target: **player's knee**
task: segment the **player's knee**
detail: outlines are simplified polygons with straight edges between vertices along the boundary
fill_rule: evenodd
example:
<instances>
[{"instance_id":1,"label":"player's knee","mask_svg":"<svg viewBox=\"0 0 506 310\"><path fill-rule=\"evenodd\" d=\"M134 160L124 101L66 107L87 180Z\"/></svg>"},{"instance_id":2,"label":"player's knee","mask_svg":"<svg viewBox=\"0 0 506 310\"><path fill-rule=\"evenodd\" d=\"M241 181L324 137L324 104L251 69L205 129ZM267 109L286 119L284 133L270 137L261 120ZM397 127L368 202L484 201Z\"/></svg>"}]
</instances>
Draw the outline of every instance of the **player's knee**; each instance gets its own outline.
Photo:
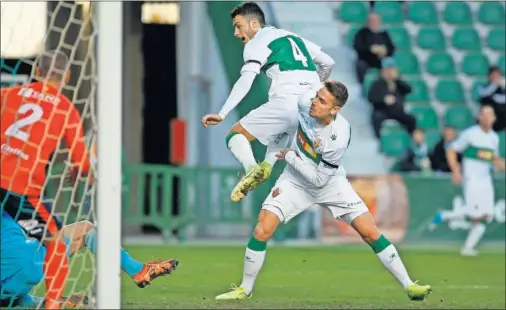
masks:
<instances>
[{"instance_id":1,"label":"player's knee","mask_svg":"<svg viewBox=\"0 0 506 310\"><path fill-rule=\"evenodd\" d=\"M229 131L228 136L236 134L240 134L245 136L248 140L248 141L252 141L255 140L255 136L254 138L240 123L236 123Z\"/></svg>"},{"instance_id":2,"label":"player's knee","mask_svg":"<svg viewBox=\"0 0 506 310\"><path fill-rule=\"evenodd\" d=\"M379 239L381 235L381 233L377 227L373 217L368 211L353 220L352 225L353 227L365 242L369 244Z\"/></svg>"},{"instance_id":3,"label":"player's knee","mask_svg":"<svg viewBox=\"0 0 506 310\"><path fill-rule=\"evenodd\" d=\"M37 284L42 280L43 276L43 261L42 252L39 251L38 247L41 245L37 242L26 242L22 247L20 253L25 253L24 255L20 255L19 260L19 276L23 279L19 282L23 282L29 284Z\"/></svg>"},{"instance_id":4,"label":"player's knee","mask_svg":"<svg viewBox=\"0 0 506 310\"><path fill-rule=\"evenodd\" d=\"M262 210L259 216L257 224L254 231L254 235L257 240L266 241L271 238L280 222L277 216L273 213L269 212L265 210Z\"/></svg>"}]
</instances>

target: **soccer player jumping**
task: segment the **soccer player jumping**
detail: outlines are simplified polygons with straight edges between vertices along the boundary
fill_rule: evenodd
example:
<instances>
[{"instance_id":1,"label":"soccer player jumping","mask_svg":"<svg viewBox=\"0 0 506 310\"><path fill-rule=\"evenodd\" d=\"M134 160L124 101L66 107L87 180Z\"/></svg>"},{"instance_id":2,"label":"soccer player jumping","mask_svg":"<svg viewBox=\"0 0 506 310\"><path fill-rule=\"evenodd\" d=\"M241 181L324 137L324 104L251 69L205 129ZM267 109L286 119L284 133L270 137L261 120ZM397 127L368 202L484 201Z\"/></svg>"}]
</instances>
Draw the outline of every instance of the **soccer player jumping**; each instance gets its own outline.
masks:
<instances>
[{"instance_id":1,"label":"soccer player jumping","mask_svg":"<svg viewBox=\"0 0 506 310\"><path fill-rule=\"evenodd\" d=\"M287 166L263 204L253 235L249 241L246 249L242 282L239 287L235 287L229 292L216 296L216 300L239 300L249 298L252 294L255 281L265 260L267 243L281 222L286 223L315 204L329 209L335 218L339 218L349 223L372 249L385 268L397 279L412 300L423 300L433 290L429 285L422 286L412 281L396 249L377 228L373 217L364 203L347 180L345 170L342 165L342 160L350 143L351 131L349 123L338 113L348 99L348 90L342 83L327 81L323 88L301 96L299 103L299 124L295 140L290 149L283 149L277 155L278 159L287 161Z\"/></svg>"},{"instance_id":2,"label":"soccer player jumping","mask_svg":"<svg viewBox=\"0 0 506 310\"><path fill-rule=\"evenodd\" d=\"M44 54L39 57L36 77L38 81L27 85L1 89L1 166L0 199L2 212L1 225L1 293L0 297L2 305L35 307L38 299L27 293L44 278L46 287L45 309L59 309L62 305L62 295L67 277L69 256L85 244L94 252L95 231L92 224L88 222L79 223L63 227L60 221L52 215L50 205L42 201L44 186L46 182L46 169L50 162L50 158L57 150L59 143L64 140L68 148L71 161L81 174L86 174L90 166L90 161L84 141L83 124L78 111L67 98L60 93L60 89L69 80L68 59L64 54L57 52ZM153 278L170 272L177 266L177 261L173 260L143 264L138 263L122 250L121 257L122 268L142 287L150 283ZM26 235L34 239L28 241Z\"/></svg>"},{"instance_id":3,"label":"soccer player jumping","mask_svg":"<svg viewBox=\"0 0 506 310\"><path fill-rule=\"evenodd\" d=\"M264 13L256 3L248 2L234 8L231 14L234 28L234 35L245 44L243 55L244 64L241 70L241 76L235 84L228 98L219 113L206 115L201 119L204 127L220 123L243 99L249 91L256 76L263 70L272 81L269 93L269 101L250 112L231 128L226 138L227 146L237 159L243 166L246 173L232 191L231 197L232 201L238 201L268 178L277 159L276 154L281 149L287 146L291 137L295 132L297 125L297 101L300 94L314 86L318 85L329 77L334 63L333 59L322 51L319 46L290 32L266 25ZM265 160L257 165L250 144L255 139L267 147Z\"/></svg>"}]
</instances>

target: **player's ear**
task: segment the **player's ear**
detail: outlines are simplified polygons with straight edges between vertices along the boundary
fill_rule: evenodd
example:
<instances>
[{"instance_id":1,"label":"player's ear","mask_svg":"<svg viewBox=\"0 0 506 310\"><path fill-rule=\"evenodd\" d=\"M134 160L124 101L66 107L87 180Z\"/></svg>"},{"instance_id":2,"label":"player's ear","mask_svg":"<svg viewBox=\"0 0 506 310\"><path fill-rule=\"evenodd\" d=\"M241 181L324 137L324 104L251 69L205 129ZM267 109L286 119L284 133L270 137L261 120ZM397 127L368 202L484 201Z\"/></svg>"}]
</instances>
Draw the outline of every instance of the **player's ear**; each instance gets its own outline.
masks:
<instances>
[{"instance_id":1,"label":"player's ear","mask_svg":"<svg viewBox=\"0 0 506 310\"><path fill-rule=\"evenodd\" d=\"M70 73L68 70L66 73L65 71L64 80L65 84L67 84L70 78Z\"/></svg>"},{"instance_id":2,"label":"player's ear","mask_svg":"<svg viewBox=\"0 0 506 310\"><path fill-rule=\"evenodd\" d=\"M36 77L40 77L40 68L37 67L35 71Z\"/></svg>"}]
</instances>

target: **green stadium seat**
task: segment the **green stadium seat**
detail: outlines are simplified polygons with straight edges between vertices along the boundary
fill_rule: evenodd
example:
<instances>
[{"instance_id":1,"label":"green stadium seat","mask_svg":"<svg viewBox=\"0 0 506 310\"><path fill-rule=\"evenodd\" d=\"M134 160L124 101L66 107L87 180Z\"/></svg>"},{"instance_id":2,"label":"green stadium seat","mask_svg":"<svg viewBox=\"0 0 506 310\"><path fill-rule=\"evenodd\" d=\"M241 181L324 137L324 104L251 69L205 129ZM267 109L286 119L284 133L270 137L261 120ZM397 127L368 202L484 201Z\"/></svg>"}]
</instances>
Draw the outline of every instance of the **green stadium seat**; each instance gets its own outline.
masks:
<instances>
[{"instance_id":1,"label":"green stadium seat","mask_svg":"<svg viewBox=\"0 0 506 310\"><path fill-rule=\"evenodd\" d=\"M339 13L338 15L340 20L344 22L353 23L359 23L363 24L366 21L368 13L368 4L365 2L345 1L340 5L339 9Z\"/></svg>"},{"instance_id":2,"label":"green stadium seat","mask_svg":"<svg viewBox=\"0 0 506 310\"><path fill-rule=\"evenodd\" d=\"M359 29L360 30L363 26L361 25L356 25L349 28L347 39L349 47L353 47L354 41L355 36Z\"/></svg>"},{"instance_id":3,"label":"green stadium seat","mask_svg":"<svg viewBox=\"0 0 506 310\"><path fill-rule=\"evenodd\" d=\"M444 115L444 121L445 125L450 125L454 127L459 130L464 129L472 125L475 121L473 116L470 110L465 106L452 106L448 107Z\"/></svg>"},{"instance_id":4,"label":"green stadium seat","mask_svg":"<svg viewBox=\"0 0 506 310\"><path fill-rule=\"evenodd\" d=\"M503 25L504 27L505 21L505 9L503 5L499 2L483 2L480 7L478 11L478 22L488 25Z\"/></svg>"},{"instance_id":5,"label":"green stadium seat","mask_svg":"<svg viewBox=\"0 0 506 310\"><path fill-rule=\"evenodd\" d=\"M385 155L393 157L399 157L404 153L408 146L410 142L410 138L408 134L405 130L401 129L402 130L394 130L382 131L380 138L381 148L382 152L386 154Z\"/></svg>"},{"instance_id":6,"label":"green stadium seat","mask_svg":"<svg viewBox=\"0 0 506 310\"><path fill-rule=\"evenodd\" d=\"M394 57L400 73L403 74L419 74L420 72L419 63L417 57L413 53L409 52L395 52Z\"/></svg>"},{"instance_id":7,"label":"green stadium seat","mask_svg":"<svg viewBox=\"0 0 506 310\"><path fill-rule=\"evenodd\" d=\"M505 48L506 44L505 43L506 38L505 40L506 33L504 28L495 28L490 31L487 36L487 44L490 48L501 52L504 53Z\"/></svg>"},{"instance_id":8,"label":"green stadium seat","mask_svg":"<svg viewBox=\"0 0 506 310\"><path fill-rule=\"evenodd\" d=\"M446 44L444 35L438 27L426 27L420 29L417 35L417 44L420 48L428 50L438 51L442 51L446 50Z\"/></svg>"},{"instance_id":9,"label":"green stadium seat","mask_svg":"<svg viewBox=\"0 0 506 310\"><path fill-rule=\"evenodd\" d=\"M426 63L426 68L428 73L436 75L453 75L456 73L455 64L452 56L446 53L434 53L429 56Z\"/></svg>"},{"instance_id":10,"label":"green stadium seat","mask_svg":"<svg viewBox=\"0 0 506 310\"><path fill-rule=\"evenodd\" d=\"M465 99L464 90L461 84L458 80L452 79L445 79L438 81L434 90L435 96L441 103L448 104L463 104Z\"/></svg>"},{"instance_id":11,"label":"green stadium seat","mask_svg":"<svg viewBox=\"0 0 506 310\"><path fill-rule=\"evenodd\" d=\"M411 79L408 77L409 78L405 78L406 82L412 87L412 92L406 97L406 101L412 102L415 103L425 103L430 101L429 91L427 86L423 80L419 78L415 78Z\"/></svg>"},{"instance_id":12,"label":"green stadium seat","mask_svg":"<svg viewBox=\"0 0 506 310\"><path fill-rule=\"evenodd\" d=\"M461 70L466 74L472 76L483 76L487 75L488 69L490 65L488 58L484 55L480 53L473 53L465 55L462 61L461 66Z\"/></svg>"},{"instance_id":13,"label":"green stadium seat","mask_svg":"<svg viewBox=\"0 0 506 310\"><path fill-rule=\"evenodd\" d=\"M506 157L506 132L504 131L502 131L498 133L499 137L500 144L499 147L501 149L499 149L501 157Z\"/></svg>"},{"instance_id":14,"label":"green stadium seat","mask_svg":"<svg viewBox=\"0 0 506 310\"><path fill-rule=\"evenodd\" d=\"M379 74L377 70L374 70L370 69L366 74L365 78L364 76L363 91L365 96L367 97L367 96L369 89L373 82L377 80Z\"/></svg>"},{"instance_id":15,"label":"green stadium seat","mask_svg":"<svg viewBox=\"0 0 506 310\"><path fill-rule=\"evenodd\" d=\"M471 97L474 101L478 102L479 100L478 89L483 86L487 84L487 79L485 78L477 78L473 83L471 89Z\"/></svg>"},{"instance_id":16,"label":"green stadium seat","mask_svg":"<svg viewBox=\"0 0 506 310\"><path fill-rule=\"evenodd\" d=\"M504 75L506 72L506 59L504 54L500 56L498 63L498 65L501 69Z\"/></svg>"},{"instance_id":17,"label":"green stadium seat","mask_svg":"<svg viewBox=\"0 0 506 310\"><path fill-rule=\"evenodd\" d=\"M446 23L454 25L471 25L473 22L471 11L469 5L465 2L447 2L443 12L443 18Z\"/></svg>"},{"instance_id":18,"label":"green stadium seat","mask_svg":"<svg viewBox=\"0 0 506 310\"><path fill-rule=\"evenodd\" d=\"M404 27L389 27L387 30L393 43L396 48L396 50L411 50L411 42L410 37L407 31Z\"/></svg>"},{"instance_id":19,"label":"green stadium seat","mask_svg":"<svg viewBox=\"0 0 506 310\"><path fill-rule=\"evenodd\" d=\"M441 135L439 131L440 130L432 129L431 130L427 130L425 133L425 139L428 147L431 152L435 146L439 141L441 139Z\"/></svg>"},{"instance_id":20,"label":"green stadium seat","mask_svg":"<svg viewBox=\"0 0 506 310\"><path fill-rule=\"evenodd\" d=\"M417 121L417 127L421 128L425 130L430 129L438 129L438 118L436 113L432 107L428 106L413 106L409 111L410 114L416 117Z\"/></svg>"},{"instance_id":21,"label":"green stadium seat","mask_svg":"<svg viewBox=\"0 0 506 310\"><path fill-rule=\"evenodd\" d=\"M399 23L404 23L404 14L401 6L398 1L376 1L374 7L374 11L381 16L382 22L386 24Z\"/></svg>"},{"instance_id":22,"label":"green stadium seat","mask_svg":"<svg viewBox=\"0 0 506 310\"><path fill-rule=\"evenodd\" d=\"M455 48L460 50L477 51L481 50L481 42L478 34L475 29L470 27L465 27L467 28L461 27L463 28L457 28L454 32L451 39L452 40L452 44Z\"/></svg>"},{"instance_id":23,"label":"green stadium seat","mask_svg":"<svg viewBox=\"0 0 506 310\"><path fill-rule=\"evenodd\" d=\"M435 7L432 2L410 2L409 5L408 18L415 23L420 24L437 24L439 21L437 12Z\"/></svg>"}]
</instances>

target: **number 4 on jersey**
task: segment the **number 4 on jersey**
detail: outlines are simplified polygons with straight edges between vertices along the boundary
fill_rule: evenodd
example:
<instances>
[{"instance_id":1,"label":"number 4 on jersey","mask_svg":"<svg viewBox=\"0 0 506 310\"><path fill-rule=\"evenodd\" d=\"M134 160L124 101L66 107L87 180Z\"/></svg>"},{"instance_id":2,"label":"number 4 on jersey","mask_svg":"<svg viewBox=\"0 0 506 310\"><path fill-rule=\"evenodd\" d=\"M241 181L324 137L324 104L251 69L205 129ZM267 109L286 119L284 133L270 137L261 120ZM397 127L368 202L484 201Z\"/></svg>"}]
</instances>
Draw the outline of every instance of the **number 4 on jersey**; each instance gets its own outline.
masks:
<instances>
[{"instance_id":1,"label":"number 4 on jersey","mask_svg":"<svg viewBox=\"0 0 506 310\"><path fill-rule=\"evenodd\" d=\"M289 37L286 39L288 39L291 45L293 54L295 60L302 62L303 66L306 67L308 66L308 62L307 59L302 52L298 46L293 40L293 39Z\"/></svg>"}]
</instances>

